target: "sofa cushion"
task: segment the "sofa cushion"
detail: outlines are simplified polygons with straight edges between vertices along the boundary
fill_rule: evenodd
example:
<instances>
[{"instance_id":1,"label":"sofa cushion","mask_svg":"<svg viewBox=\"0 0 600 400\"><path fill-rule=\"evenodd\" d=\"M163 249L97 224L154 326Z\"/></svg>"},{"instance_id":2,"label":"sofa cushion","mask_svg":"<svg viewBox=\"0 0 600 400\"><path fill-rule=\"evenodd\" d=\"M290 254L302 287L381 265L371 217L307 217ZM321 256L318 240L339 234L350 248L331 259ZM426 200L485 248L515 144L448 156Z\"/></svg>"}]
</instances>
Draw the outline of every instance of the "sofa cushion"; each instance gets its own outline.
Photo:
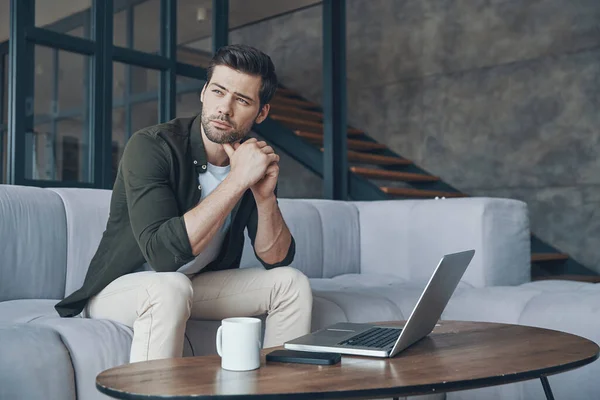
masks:
<instances>
[{"instance_id":1,"label":"sofa cushion","mask_svg":"<svg viewBox=\"0 0 600 400\"><path fill-rule=\"evenodd\" d=\"M216 354L216 332L221 324L221 321L211 320L194 320L190 319L187 323L185 336L184 349L184 356L193 356L212 355Z\"/></svg>"},{"instance_id":2,"label":"sofa cushion","mask_svg":"<svg viewBox=\"0 0 600 400\"><path fill-rule=\"evenodd\" d=\"M97 249L108 220L110 201L112 191L108 190L72 188L60 188L47 190L53 191L62 199L66 216L67 236L67 247L65 297L81 287L91 260Z\"/></svg>"},{"instance_id":3,"label":"sofa cushion","mask_svg":"<svg viewBox=\"0 0 600 400\"><path fill-rule=\"evenodd\" d=\"M291 200L279 200L279 205L286 222L291 232L295 239L296 247L295 257L291 266L301 271L309 278L318 278L322 277L323 269L323 239L320 216L316 208L310 204L305 202L298 202ZM240 267L253 267L262 266L256 258L246 231L244 247Z\"/></svg>"},{"instance_id":4,"label":"sofa cushion","mask_svg":"<svg viewBox=\"0 0 600 400\"><path fill-rule=\"evenodd\" d=\"M51 329L59 335L70 353L77 384L77 399L107 399L107 397L96 390L95 385L96 376L105 369L128 363L132 338L132 330L121 324L108 320L92 319L77 317L72 318L42 317L33 321L27 325L43 326Z\"/></svg>"},{"instance_id":5,"label":"sofa cushion","mask_svg":"<svg viewBox=\"0 0 600 400\"><path fill-rule=\"evenodd\" d=\"M520 316L528 303L541 292L533 288L521 287L495 287L479 288L460 292L455 294L444 311L443 318L447 320L458 320L492 322L516 324L519 322Z\"/></svg>"},{"instance_id":6,"label":"sofa cushion","mask_svg":"<svg viewBox=\"0 0 600 400\"><path fill-rule=\"evenodd\" d=\"M15 300L0 302L0 323L27 323L42 317L59 317L53 306L60 300L32 299L24 299L22 300Z\"/></svg>"},{"instance_id":7,"label":"sofa cushion","mask_svg":"<svg viewBox=\"0 0 600 400\"><path fill-rule=\"evenodd\" d=\"M356 274L360 272L360 231L358 214L358 210L354 204L330 200L311 199L302 201L312 204L316 208L319 214L321 224L320 228L322 233L323 241L323 269L322 278L329 278L345 274Z\"/></svg>"},{"instance_id":8,"label":"sofa cushion","mask_svg":"<svg viewBox=\"0 0 600 400\"><path fill-rule=\"evenodd\" d=\"M424 289L426 284L413 283L393 275L379 274L346 274L329 279L310 279L312 290L313 288L314 297L318 299L313 307L313 330L318 329L335 322L374 322L400 320L408 319ZM472 287L464 282L460 282L452 298L454 298L464 291L468 292Z\"/></svg>"},{"instance_id":9,"label":"sofa cushion","mask_svg":"<svg viewBox=\"0 0 600 400\"><path fill-rule=\"evenodd\" d=\"M51 399L76 400L75 381L69 352L62 342L60 335L53 330L46 327L30 324L0 324L0 399Z\"/></svg>"},{"instance_id":10,"label":"sofa cushion","mask_svg":"<svg viewBox=\"0 0 600 400\"><path fill-rule=\"evenodd\" d=\"M40 188L19 186L0 185L0 301L28 298L61 298L64 294L66 266L66 221L63 205L59 195Z\"/></svg>"}]
</instances>

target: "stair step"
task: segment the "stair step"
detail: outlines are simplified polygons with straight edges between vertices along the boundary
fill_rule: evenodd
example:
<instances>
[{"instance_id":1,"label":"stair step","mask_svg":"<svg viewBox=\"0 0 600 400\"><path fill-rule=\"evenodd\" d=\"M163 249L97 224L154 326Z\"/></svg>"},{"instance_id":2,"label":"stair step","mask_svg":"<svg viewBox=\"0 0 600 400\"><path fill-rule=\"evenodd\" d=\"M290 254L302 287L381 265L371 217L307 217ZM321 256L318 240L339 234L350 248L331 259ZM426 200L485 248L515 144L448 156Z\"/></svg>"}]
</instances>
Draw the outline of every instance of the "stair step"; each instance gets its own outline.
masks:
<instances>
[{"instance_id":1,"label":"stair step","mask_svg":"<svg viewBox=\"0 0 600 400\"><path fill-rule=\"evenodd\" d=\"M294 118L308 118L308 119L321 122L323 118L323 114L321 112L308 110L297 107L290 106L273 103L271 106L271 111L270 115L281 115L290 117Z\"/></svg>"},{"instance_id":2,"label":"stair step","mask_svg":"<svg viewBox=\"0 0 600 400\"><path fill-rule=\"evenodd\" d=\"M276 94L270 103L272 104L285 106L300 107L312 109L313 108L319 108L319 105L305 100L291 98L279 96Z\"/></svg>"},{"instance_id":3,"label":"stair step","mask_svg":"<svg viewBox=\"0 0 600 400\"><path fill-rule=\"evenodd\" d=\"M295 91L291 89L282 87L281 86L277 88L276 93L285 96L294 96L299 94Z\"/></svg>"},{"instance_id":4,"label":"stair step","mask_svg":"<svg viewBox=\"0 0 600 400\"><path fill-rule=\"evenodd\" d=\"M386 180L392 180L408 182L424 182L439 181L440 177L422 174L397 171L391 171L378 169L359 167L351 167L350 169L352 172L367 178Z\"/></svg>"},{"instance_id":5,"label":"stair step","mask_svg":"<svg viewBox=\"0 0 600 400\"><path fill-rule=\"evenodd\" d=\"M177 53L177 61L183 63L198 66L205 68L209 65L212 56L206 55L192 51L183 50L178 48Z\"/></svg>"},{"instance_id":6,"label":"stair step","mask_svg":"<svg viewBox=\"0 0 600 400\"><path fill-rule=\"evenodd\" d=\"M383 144L375 142L369 142L361 140L351 139L347 139L347 145L348 149L367 151L374 150L381 150L387 147ZM308 140L316 144L322 145L323 141L323 135L316 133L300 131L296 130L298 131L294 131L298 136Z\"/></svg>"},{"instance_id":7,"label":"stair step","mask_svg":"<svg viewBox=\"0 0 600 400\"><path fill-rule=\"evenodd\" d=\"M368 154L352 151L348 151L348 160L350 161L376 165L409 165L413 163L409 160L396 157L386 156L380 155Z\"/></svg>"},{"instance_id":8,"label":"stair step","mask_svg":"<svg viewBox=\"0 0 600 400\"><path fill-rule=\"evenodd\" d=\"M273 115L270 117L274 120L297 127L301 126L307 128L311 128L317 131L317 133L323 133L323 123L319 122L305 120L286 116L278 115ZM348 135L359 135L363 133L361 130L353 128L348 128Z\"/></svg>"},{"instance_id":9,"label":"stair step","mask_svg":"<svg viewBox=\"0 0 600 400\"><path fill-rule=\"evenodd\" d=\"M386 193L397 196L410 197L426 198L443 197L466 197L466 195L462 193L446 192L431 190L425 190L409 188L383 187L380 187L381 190Z\"/></svg>"},{"instance_id":10,"label":"stair step","mask_svg":"<svg viewBox=\"0 0 600 400\"><path fill-rule=\"evenodd\" d=\"M535 262L556 261L565 261L569 258L568 254L560 253L533 253L531 256L531 262Z\"/></svg>"}]
</instances>

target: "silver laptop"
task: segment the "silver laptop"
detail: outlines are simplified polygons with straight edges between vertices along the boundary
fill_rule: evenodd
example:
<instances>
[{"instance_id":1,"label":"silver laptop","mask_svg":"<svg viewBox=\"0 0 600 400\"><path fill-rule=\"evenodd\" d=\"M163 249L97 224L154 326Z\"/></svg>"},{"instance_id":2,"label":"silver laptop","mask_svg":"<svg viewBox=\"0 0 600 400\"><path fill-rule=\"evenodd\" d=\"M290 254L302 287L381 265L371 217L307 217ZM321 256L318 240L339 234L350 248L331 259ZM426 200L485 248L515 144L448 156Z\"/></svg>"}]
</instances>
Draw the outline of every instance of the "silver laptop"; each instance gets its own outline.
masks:
<instances>
[{"instance_id":1,"label":"silver laptop","mask_svg":"<svg viewBox=\"0 0 600 400\"><path fill-rule=\"evenodd\" d=\"M443 256L426 286L404 327L386 327L369 324L349 323L339 323L303 336L285 343L284 348L292 350L323 352L333 352L345 354L379 357L392 357L428 335L436 325L442 313L474 255L474 249Z\"/></svg>"}]
</instances>

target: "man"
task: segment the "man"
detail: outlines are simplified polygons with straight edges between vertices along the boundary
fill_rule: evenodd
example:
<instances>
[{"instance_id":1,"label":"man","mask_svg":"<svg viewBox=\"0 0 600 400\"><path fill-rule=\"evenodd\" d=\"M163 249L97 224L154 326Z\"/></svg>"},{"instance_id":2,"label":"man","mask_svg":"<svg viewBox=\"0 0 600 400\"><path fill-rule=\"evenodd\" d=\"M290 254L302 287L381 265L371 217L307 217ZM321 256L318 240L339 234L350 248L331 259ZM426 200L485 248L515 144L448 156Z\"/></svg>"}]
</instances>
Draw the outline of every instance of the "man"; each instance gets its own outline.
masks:
<instances>
[{"instance_id":1,"label":"man","mask_svg":"<svg viewBox=\"0 0 600 400\"><path fill-rule=\"evenodd\" d=\"M84 317L110 319L132 327L134 334L130 356L130 362L181 356L187 318L217 320L229 317L267 314L264 347L274 346L309 332L312 303L311 292L307 278L298 271L289 267L295 253L295 243L278 207L275 191L279 170L279 156L264 142L251 138L241 143L255 123L262 123L269 113L269 103L277 87L277 79L272 61L267 55L249 46L233 45L221 49L212 60L207 71L207 81L201 93L202 110L195 118L183 118L141 130L129 140L121 160L111 199L109 220L98 249L92 260L82 287L55 306L61 316L75 316L82 312ZM256 255L265 268L239 268L246 226Z\"/></svg>"}]
</instances>

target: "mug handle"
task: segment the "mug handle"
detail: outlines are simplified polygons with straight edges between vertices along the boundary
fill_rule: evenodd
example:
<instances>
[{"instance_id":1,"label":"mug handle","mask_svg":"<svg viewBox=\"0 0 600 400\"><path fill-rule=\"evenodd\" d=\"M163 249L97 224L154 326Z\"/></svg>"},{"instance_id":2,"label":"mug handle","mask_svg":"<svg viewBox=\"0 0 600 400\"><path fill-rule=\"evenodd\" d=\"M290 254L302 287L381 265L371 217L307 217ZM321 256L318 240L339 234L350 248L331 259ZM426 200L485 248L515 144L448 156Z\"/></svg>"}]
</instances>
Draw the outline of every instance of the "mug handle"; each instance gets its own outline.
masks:
<instances>
[{"instance_id":1,"label":"mug handle","mask_svg":"<svg viewBox=\"0 0 600 400\"><path fill-rule=\"evenodd\" d=\"M216 348L218 355L222 357L222 326L219 326L216 336Z\"/></svg>"}]
</instances>

